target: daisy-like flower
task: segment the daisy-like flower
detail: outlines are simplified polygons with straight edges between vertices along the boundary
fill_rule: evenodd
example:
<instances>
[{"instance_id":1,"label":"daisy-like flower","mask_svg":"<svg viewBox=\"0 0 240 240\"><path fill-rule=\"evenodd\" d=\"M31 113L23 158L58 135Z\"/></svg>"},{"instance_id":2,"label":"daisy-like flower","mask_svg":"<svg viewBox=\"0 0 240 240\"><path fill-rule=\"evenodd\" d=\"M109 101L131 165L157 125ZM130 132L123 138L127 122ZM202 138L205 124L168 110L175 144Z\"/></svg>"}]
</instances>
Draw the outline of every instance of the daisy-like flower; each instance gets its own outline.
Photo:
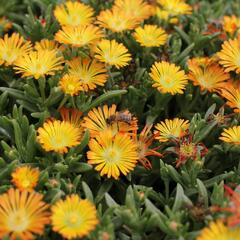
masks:
<instances>
[{"instance_id":1,"label":"daisy-like flower","mask_svg":"<svg viewBox=\"0 0 240 240\"><path fill-rule=\"evenodd\" d=\"M95 50L95 58L102 62L103 62L109 65L112 65L119 69L120 68L125 66L129 64L128 62L131 60L131 56L127 49L122 43L118 43L114 40L112 40L102 39L98 44Z\"/></svg>"},{"instance_id":2,"label":"daisy-like flower","mask_svg":"<svg viewBox=\"0 0 240 240\"><path fill-rule=\"evenodd\" d=\"M167 11L168 12L172 15L187 15L192 13L192 7L183 0L157 0L158 4L159 3L163 10Z\"/></svg>"},{"instance_id":3,"label":"daisy-like flower","mask_svg":"<svg viewBox=\"0 0 240 240\"><path fill-rule=\"evenodd\" d=\"M238 18L234 15L230 16L224 16L223 21L223 27L224 31L230 34L231 35L233 35L240 27L240 18Z\"/></svg>"},{"instance_id":4,"label":"daisy-like flower","mask_svg":"<svg viewBox=\"0 0 240 240\"><path fill-rule=\"evenodd\" d=\"M79 58L75 58L72 60L67 62L69 67L68 71L70 75L76 76L79 80L81 84L84 91L92 90L96 88L98 86L104 86L104 84L107 80L107 75L106 73L107 71L104 65L104 64L98 62L94 59L92 60L88 58L81 58L77 57Z\"/></svg>"},{"instance_id":5,"label":"daisy-like flower","mask_svg":"<svg viewBox=\"0 0 240 240\"><path fill-rule=\"evenodd\" d=\"M65 26L55 34L55 40L59 42L60 43L72 45L74 47L82 47L91 44L95 43L98 40L103 37L103 33L101 29L93 25L88 25L86 26L79 26L75 27L69 26Z\"/></svg>"},{"instance_id":6,"label":"daisy-like flower","mask_svg":"<svg viewBox=\"0 0 240 240\"><path fill-rule=\"evenodd\" d=\"M227 102L225 103L232 108L233 110L234 108L234 112L240 113L240 89L238 84L237 83L235 87L235 84L230 81L226 83L224 87L220 93L222 97L226 98Z\"/></svg>"},{"instance_id":7,"label":"daisy-like flower","mask_svg":"<svg viewBox=\"0 0 240 240\"><path fill-rule=\"evenodd\" d=\"M142 0L130 0L132 1L126 0L115 0L114 3L113 9L115 9L115 8L121 11L125 12L126 17L134 19L137 19L139 23L140 22L143 20L147 19L155 13L155 9L153 6Z\"/></svg>"},{"instance_id":8,"label":"daisy-like flower","mask_svg":"<svg viewBox=\"0 0 240 240\"><path fill-rule=\"evenodd\" d=\"M134 142L127 134L117 133L114 137L111 131L104 131L99 134L96 138L92 138L89 143L89 147L90 151L87 152L88 163L91 164L96 165L95 169L100 172L100 176L107 175L108 178L113 177L114 179L118 179L121 173L125 175L132 171L137 163L138 157L137 150L137 146Z\"/></svg>"},{"instance_id":9,"label":"daisy-like flower","mask_svg":"<svg viewBox=\"0 0 240 240\"><path fill-rule=\"evenodd\" d=\"M35 234L39 235L43 234L45 225L50 223L49 213L47 210L48 206L43 200L43 195L35 192L21 191L11 188L7 193L0 195L0 238L9 237L9 239L14 240L16 239L29 240L35 239Z\"/></svg>"},{"instance_id":10,"label":"daisy-like flower","mask_svg":"<svg viewBox=\"0 0 240 240\"><path fill-rule=\"evenodd\" d=\"M219 137L219 139L225 142L239 145L240 143L240 126L234 126L227 129L224 129L224 130L221 135L221 137Z\"/></svg>"},{"instance_id":11,"label":"daisy-like flower","mask_svg":"<svg viewBox=\"0 0 240 240\"><path fill-rule=\"evenodd\" d=\"M168 22L172 24L177 24L179 21L177 17L176 16L172 16L171 13L171 12L164 10L161 8L157 7L156 12L156 16L161 20Z\"/></svg>"},{"instance_id":12,"label":"daisy-like flower","mask_svg":"<svg viewBox=\"0 0 240 240\"><path fill-rule=\"evenodd\" d=\"M109 29L113 32L121 32L127 30L131 30L135 28L138 24L138 23L137 19L132 18L131 16L127 16L125 12L124 11L117 8L112 8L114 9L110 10L109 9L101 11L99 16L97 18L98 22L101 27Z\"/></svg>"},{"instance_id":13,"label":"daisy-like flower","mask_svg":"<svg viewBox=\"0 0 240 240\"><path fill-rule=\"evenodd\" d=\"M89 6L79 2L75 1L76 2L68 1L64 4L57 5L54 11L54 14L59 23L63 26L79 26L86 25L90 24L93 20L94 10Z\"/></svg>"},{"instance_id":14,"label":"daisy-like flower","mask_svg":"<svg viewBox=\"0 0 240 240\"><path fill-rule=\"evenodd\" d=\"M25 55L24 55L20 58L18 58L14 65L15 65L14 69L17 70L17 73L21 73L23 77L33 77L37 79L46 75L54 75L56 71L63 69L63 65L64 60L62 56L57 56L55 50L41 50L37 51L32 51Z\"/></svg>"},{"instance_id":15,"label":"daisy-like flower","mask_svg":"<svg viewBox=\"0 0 240 240\"><path fill-rule=\"evenodd\" d=\"M51 218L54 231L60 233L64 238L69 239L81 238L89 234L93 230L94 230L99 221L98 221L96 208L90 201L86 199L84 200L79 198L79 196L75 194L66 197L66 199L57 201L51 208L52 212Z\"/></svg>"},{"instance_id":16,"label":"daisy-like flower","mask_svg":"<svg viewBox=\"0 0 240 240\"><path fill-rule=\"evenodd\" d=\"M80 91L83 91L82 83L80 82L79 77L73 75L65 74L61 79L59 83L59 85L62 90L65 94L67 94L71 96L78 95Z\"/></svg>"},{"instance_id":17,"label":"daisy-like flower","mask_svg":"<svg viewBox=\"0 0 240 240\"><path fill-rule=\"evenodd\" d=\"M132 131L136 131L138 128L137 123L137 119L131 116L131 113L127 112L124 114L129 118L131 118L130 122L118 121L117 120L117 115L121 114L116 110L116 105L113 104L110 108L106 105L105 104L102 108L100 107L92 109L84 119L84 121L83 126L88 129L89 129L91 136L92 137L96 137L100 132L104 132L110 130L113 134L113 135L117 133L118 132L131 134Z\"/></svg>"},{"instance_id":18,"label":"daisy-like flower","mask_svg":"<svg viewBox=\"0 0 240 240\"><path fill-rule=\"evenodd\" d=\"M156 137L156 135L150 133L152 126L153 125L145 125L145 126L138 136L137 131L138 130L134 131L136 133L133 135L133 139L137 145L138 161L147 169L151 169L152 167L150 161L146 158L149 156L153 156L162 157L162 154L157 151L158 150L160 146L158 146L154 148L150 148Z\"/></svg>"},{"instance_id":19,"label":"daisy-like flower","mask_svg":"<svg viewBox=\"0 0 240 240\"><path fill-rule=\"evenodd\" d=\"M186 133L186 131L189 127L189 121L187 120L176 118L172 119L174 120L166 119L164 120L166 121L161 121L160 123L156 124L155 128L157 129L154 133L159 135L155 137L161 142L166 142L172 139L179 138L185 135Z\"/></svg>"},{"instance_id":20,"label":"daisy-like flower","mask_svg":"<svg viewBox=\"0 0 240 240\"><path fill-rule=\"evenodd\" d=\"M217 54L220 59L220 64L224 66L226 72L235 71L236 73L240 73L240 36L239 38L231 39L230 39L226 41L222 44L222 50Z\"/></svg>"},{"instance_id":21,"label":"daisy-like flower","mask_svg":"<svg viewBox=\"0 0 240 240\"><path fill-rule=\"evenodd\" d=\"M13 33L9 38L8 34L5 34L3 38L0 38L0 64L4 63L6 65L13 65L18 58L26 54L31 50L32 46L30 42L29 41L25 41L23 37L22 37L17 33Z\"/></svg>"},{"instance_id":22,"label":"daisy-like flower","mask_svg":"<svg viewBox=\"0 0 240 240\"><path fill-rule=\"evenodd\" d=\"M63 51L63 46L61 46L55 41L53 40L43 39L39 42L36 42L34 47L37 51L46 50L55 50L57 53L61 51L62 49Z\"/></svg>"},{"instance_id":23,"label":"daisy-like flower","mask_svg":"<svg viewBox=\"0 0 240 240\"><path fill-rule=\"evenodd\" d=\"M28 166L24 166L16 169L12 174L12 181L17 188L22 191L24 190L29 191L33 191L36 186L38 182L40 172L39 171L37 168L32 168Z\"/></svg>"},{"instance_id":24,"label":"daisy-like flower","mask_svg":"<svg viewBox=\"0 0 240 240\"><path fill-rule=\"evenodd\" d=\"M229 74L224 72L223 68L217 63L207 58L195 58L188 61L189 72L188 76L189 80L191 80L195 86L200 86L200 87L202 91L207 90L210 92L218 91L221 90L226 81L230 78Z\"/></svg>"},{"instance_id":25,"label":"daisy-like flower","mask_svg":"<svg viewBox=\"0 0 240 240\"><path fill-rule=\"evenodd\" d=\"M133 32L133 36L138 43L140 43L141 46L146 47L158 47L165 44L167 40L167 36L168 37L166 33L162 28L157 26L158 25L147 25L147 24L143 26L145 27L140 27L136 28L134 34Z\"/></svg>"},{"instance_id":26,"label":"daisy-like flower","mask_svg":"<svg viewBox=\"0 0 240 240\"><path fill-rule=\"evenodd\" d=\"M184 71L179 69L181 68L177 66L168 62L163 61L161 62L155 62L151 69L150 77L153 79L154 83L152 86L156 88L162 93L169 93L173 95L177 94L183 94L183 91L188 82L187 80L188 78Z\"/></svg>"},{"instance_id":27,"label":"daisy-like flower","mask_svg":"<svg viewBox=\"0 0 240 240\"><path fill-rule=\"evenodd\" d=\"M206 227L202 230L200 234L196 239L197 240L211 240L215 239L218 240L222 240L239 239L240 233L240 228L234 228L232 229L224 225L224 223L220 220L216 221L218 222L211 222L208 227Z\"/></svg>"},{"instance_id":28,"label":"daisy-like flower","mask_svg":"<svg viewBox=\"0 0 240 240\"><path fill-rule=\"evenodd\" d=\"M43 127L38 128L37 132L38 132L37 140L41 145L45 151L53 151L61 153L65 153L68 152L68 148L76 146L80 143L82 135L82 133L83 132L79 131L79 128L75 126L68 121L61 121L57 120L53 119L55 120L47 120L43 125Z\"/></svg>"}]
</instances>

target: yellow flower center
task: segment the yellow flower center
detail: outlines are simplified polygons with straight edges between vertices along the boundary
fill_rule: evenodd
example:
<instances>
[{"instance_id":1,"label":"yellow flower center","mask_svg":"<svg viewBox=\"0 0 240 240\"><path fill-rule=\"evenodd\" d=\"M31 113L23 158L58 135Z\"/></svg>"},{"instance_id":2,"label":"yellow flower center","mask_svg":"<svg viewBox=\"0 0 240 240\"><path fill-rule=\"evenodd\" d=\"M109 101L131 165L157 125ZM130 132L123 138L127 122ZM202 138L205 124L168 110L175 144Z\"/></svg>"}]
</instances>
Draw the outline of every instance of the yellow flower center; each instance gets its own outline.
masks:
<instances>
[{"instance_id":1,"label":"yellow flower center","mask_svg":"<svg viewBox=\"0 0 240 240\"><path fill-rule=\"evenodd\" d=\"M78 227L82 222L82 220L79 216L79 215L73 212L71 212L67 215L69 216L66 216L66 222L65 222L68 227L73 227L71 228Z\"/></svg>"},{"instance_id":2,"label":"yellow flower center","mask_svg":"<svg viewBox=\"0 0 240 240\"><path fill-rule=\"evenodd\" d=\"M111 163L115 163L119 161L120 159L120 153L117 149L111 148L110 148L106 150L104 154L104 158L106 162Z\"/></svg>"},{"instance_id":3,"label":"yellow flower center","mask_svg":"<svg viewBox=\"0 0 240 240\"><path fill-rule=\"evenodd\" d=\"M9 216L7 220L7 223L9 230L16 232L22 232L24 231L28 228L29 224L29 219L27 217L26 213L22 210L21 209L14 212L12 212Z\"/></svg>"},{"instance_id":4,"label":"yellow flower center","mask_svg":"<svg viewBox=\"0 0 240 240\"><path fill-rule=\"evenodd\" d=\"M52 146L58 148L58 147L62 147L67 145L66 136L56 136L54 137L53 137L51 142Z\"/></svg>"},{"instance_id":5,"label":"yellow flower center","mask_svg":"<svg viewBox=\"0 0 240 240\"><path fill-rule=\"evenodd\" d=\"M180 146L180 150L181 154L187 157L191 157L194 153L194 144L192 143L188 143L190 144L183 144Z\"/></svg>"},{"instance_id":6,"label":"yellow flower center","mask_svg":"<svg viewBox=\"0 0 240 240\"><path fill-rule=\"evenodd\" d=\"M24 179L23 181L22 179L22 185L24 188L28 188L30 185L30 181L28 179Z\"/></svg>"}]
</instances>

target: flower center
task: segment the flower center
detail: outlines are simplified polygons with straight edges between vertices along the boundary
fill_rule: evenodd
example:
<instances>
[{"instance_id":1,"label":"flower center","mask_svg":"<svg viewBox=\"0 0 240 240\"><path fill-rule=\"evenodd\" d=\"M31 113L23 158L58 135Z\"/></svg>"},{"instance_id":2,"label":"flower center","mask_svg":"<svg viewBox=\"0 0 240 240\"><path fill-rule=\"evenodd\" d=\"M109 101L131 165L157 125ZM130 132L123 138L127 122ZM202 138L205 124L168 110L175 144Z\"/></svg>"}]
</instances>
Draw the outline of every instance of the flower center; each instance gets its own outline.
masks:
<instances>
[{"instance_id":1,"label":"flower center","mask_svg":"<svg viewBox=\"0 0 240 240\"><path fill-rule=\"evenodd\" d=\"M9 215L7 223L9 230L16 232L22 232L26 230L28 228L29 224L29 219L27 217L26 213L22 210L18 210L14 212L13 212L10 214Z\"/></svg>"},{"instance_id":2,"label":"flower center","mask_svg":"<svg viewBox=\"0 0 240 240\"><path fill-rule=\"evenodd\" d=\"M113 164L119 161L120 159L120 153L117 149L111 148L110 148L106 150L104 154L104 158L106 162L110 163L114 163Z\"/></svg>"},{"instance_id":3,"label":"flower center","mask_svg":"<svg viewBox=\"0 0 240 240\"><path fill-rule=\"evenodd\" d=\"M24 188L28 188L30 185L30 181L28 179L24 179L23 181L22 179L22 185Z\"/></svg>"},{"instance_id":4,"label":"flower center","mask_svg":"<svg viewBox=\"0 0 240 240\"><path fill-rule=\"evenodd\" d=\"M185 156L188 157L189 157L193 156L194 152L194 144L192 143L188 143L190 144L182 144L180 147L180 153Z\"/></svg>"},{"instance_id":5,"label":"flower center","mask_svg":"<svg viewBox=\"0 0 240 240\"><path fill-rule=\"evenodd\" d=\"M65 223L67 226L72 228L79 227L79 226L82 222L82 220L76 213L72 212L67 215L69 216L66 216L66 221Z\"/></svg>"},{"instance_id":6,"label":"flower center","mask_svg":"<svg viewBox=\"0 0 240 240\"><path fill-rule=\"evenodd\" d=\"M66 140L66 136L57 136L53 137L51 142L54 147L59 148L57 147L62 147L67 145Z\"/></svg>"}]
</instances>

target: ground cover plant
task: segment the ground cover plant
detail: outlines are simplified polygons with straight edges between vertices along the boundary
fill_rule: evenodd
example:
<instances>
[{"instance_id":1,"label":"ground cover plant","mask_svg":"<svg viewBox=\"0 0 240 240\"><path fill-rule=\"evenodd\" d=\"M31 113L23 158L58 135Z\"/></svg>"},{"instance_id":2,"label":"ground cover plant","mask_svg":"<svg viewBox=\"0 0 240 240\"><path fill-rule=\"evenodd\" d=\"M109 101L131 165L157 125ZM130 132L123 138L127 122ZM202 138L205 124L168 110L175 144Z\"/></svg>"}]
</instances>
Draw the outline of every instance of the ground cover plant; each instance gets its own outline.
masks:
<instances>
[{"instance_id":1,"label":"ground cover plant","mask_svg":"<svg viewBox=\"0 0 240 240\"><path fill-rule=\"evenodd\" d=\"M46 0L0 0L0 239L46 239L148 240L240 240L240 166L239 161L240 145L240 2L236 0L148 0L84 0L80 1Z\"/></svg>"}]
</instances>

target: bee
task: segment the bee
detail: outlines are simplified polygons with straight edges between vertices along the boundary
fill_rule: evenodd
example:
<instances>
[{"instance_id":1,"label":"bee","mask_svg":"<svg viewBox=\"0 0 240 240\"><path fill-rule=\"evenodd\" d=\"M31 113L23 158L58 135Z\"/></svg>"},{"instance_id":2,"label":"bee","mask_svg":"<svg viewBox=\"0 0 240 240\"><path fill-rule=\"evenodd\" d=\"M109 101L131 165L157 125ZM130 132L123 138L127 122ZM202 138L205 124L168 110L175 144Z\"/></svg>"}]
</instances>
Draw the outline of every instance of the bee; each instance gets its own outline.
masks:
<instances>
[{"instance_id":1,"label":"bee","mask_svg":"<svg viewBox=\"0 0 240 240\"><path fill-rule=\"evenodd\" d=\"M127 111L122 111L120 112L119 112L113 115L109 116L110 117L106 119L107 124L113 124L115 122L123 122L129 124L131 124L132 118L132 114Z\"/></svg>"}]
</instances>

